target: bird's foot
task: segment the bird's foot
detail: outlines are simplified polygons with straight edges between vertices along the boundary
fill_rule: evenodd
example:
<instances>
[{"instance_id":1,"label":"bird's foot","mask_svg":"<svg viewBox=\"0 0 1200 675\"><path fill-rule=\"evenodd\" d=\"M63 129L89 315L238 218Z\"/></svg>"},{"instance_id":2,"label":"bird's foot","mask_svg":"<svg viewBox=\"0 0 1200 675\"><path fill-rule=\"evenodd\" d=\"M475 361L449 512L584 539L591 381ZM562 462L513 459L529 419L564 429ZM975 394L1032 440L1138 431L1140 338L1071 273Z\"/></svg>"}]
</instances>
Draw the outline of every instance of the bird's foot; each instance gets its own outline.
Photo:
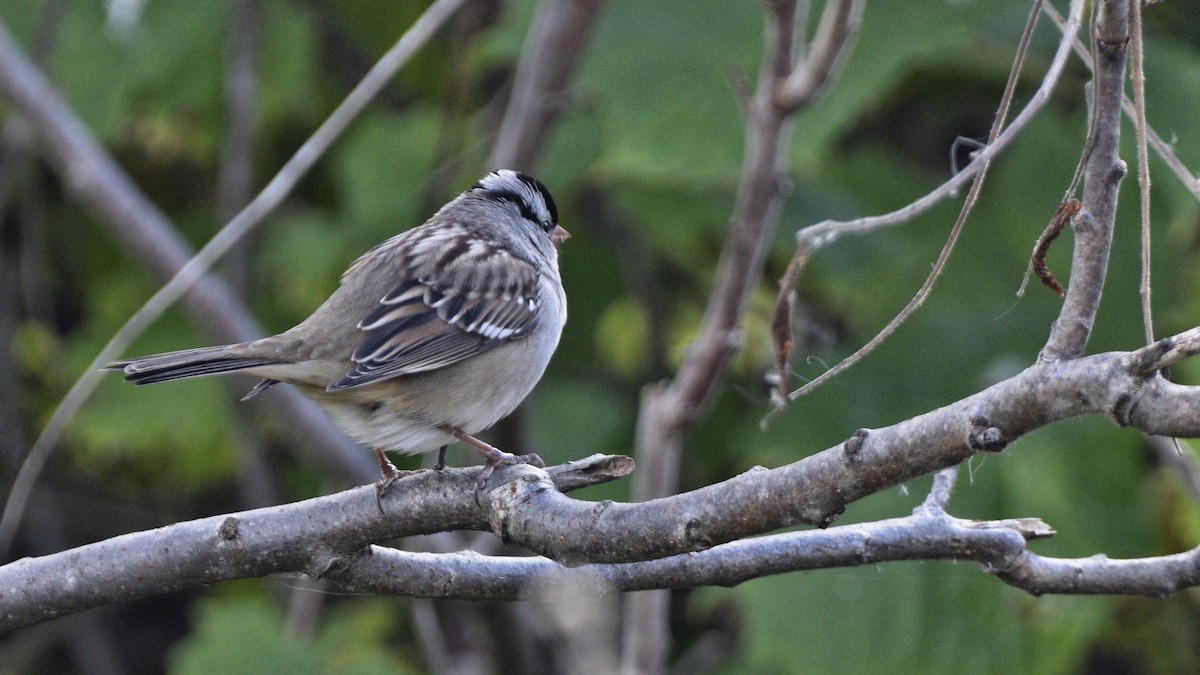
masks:
<instances>
[{"instance_id":1,"label":"bird's foot","mask_svg":"<svg viewBox=\"0 0 1200 675\"><path fill-rule=\"evenodd\" d=\"M382 498L387 489L400 478L417 473L420 471L405 470L401 470L394 466L387 458L383 451L379 448L375 448L374 452L379 465L382 478L375 483L377 508L382 515L384 512L382 506Z\"/></svg>"},{"instance_id":2,"label":"bird's foot","mask_svg":"<svg viewBox=\"0 0 1200 675\"><path fill-rule=\"evenodd\" d=\"M519 455L501 451L493 447L491 452L484 452L485 462L477 478L476 485L476 497L485 486L487 480L496 468L503 465L527 464L542 468L546 467L544 461L536 453L523 454Z\"/></svg>"},{"instance_id":3,"label":"bird's foot","mask_svg":"<svg viewBox=\"0 0 1200 675\"><path fill-rule=\"evenodd\" d=\"M532 453L519 455L503 451L462 431L456 427L441 424L438 428L470 446L484 456L485 462L477 478L475 493L476 504L480 503L480 496L487 480L497 467L502 465L529 464L543 469L546 465L539 455Z\"/></svg>"}]
</instances>

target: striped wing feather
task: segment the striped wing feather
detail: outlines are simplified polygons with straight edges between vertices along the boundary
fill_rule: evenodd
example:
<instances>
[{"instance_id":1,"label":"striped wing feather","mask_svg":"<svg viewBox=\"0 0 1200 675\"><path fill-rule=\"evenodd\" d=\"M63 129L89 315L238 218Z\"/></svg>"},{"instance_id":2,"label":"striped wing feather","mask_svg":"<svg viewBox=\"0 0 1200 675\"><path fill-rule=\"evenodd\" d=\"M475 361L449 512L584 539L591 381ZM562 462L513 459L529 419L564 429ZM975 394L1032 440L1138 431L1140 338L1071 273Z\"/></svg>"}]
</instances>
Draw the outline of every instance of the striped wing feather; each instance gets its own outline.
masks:
<instances>
[{"instance_id":1,"label":"striped wing feather","mask_svg":"<svg viewBox=\"0 0 1200 675\"><path fill-rule=\"evenodd\" d=\"M479 241L468 241L460 246L453 267L438 275L414 273L430 266L427 256L416 255L409 259L406 268L415 271L410 277L392 290L358 323L365 336L352 355L353 369L327 388L331 391L366 385L393 377L438 369L468 358L506 341L520 338L530 333L537 325L539 277L533 265Z\"/></svg>"}]
</instances>

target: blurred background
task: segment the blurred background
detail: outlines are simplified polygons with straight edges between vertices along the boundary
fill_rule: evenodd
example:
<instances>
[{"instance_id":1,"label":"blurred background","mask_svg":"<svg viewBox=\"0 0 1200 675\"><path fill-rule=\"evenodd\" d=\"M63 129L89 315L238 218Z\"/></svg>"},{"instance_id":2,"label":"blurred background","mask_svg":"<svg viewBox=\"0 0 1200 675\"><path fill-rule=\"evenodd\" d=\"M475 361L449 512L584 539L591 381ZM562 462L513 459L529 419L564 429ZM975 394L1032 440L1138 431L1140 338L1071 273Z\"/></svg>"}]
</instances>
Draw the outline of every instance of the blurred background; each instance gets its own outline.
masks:
<instances>
[{"instance_id":1,"label":"blurred background","mask_svg":"<svg viewBox=\"0 0 1200 675\"><path fill-rule=\"evenodd\" d=\"M1057 207L1079 157L1086 124L1085 67L1072 60L1053 100L996 165L934 296L896 335L855 368L793 404L763 432L771 305L798 228L823 220L883 213L916 199L950 176L955 138L983 140L995 113L1029 2L868 2L862 32L842 75L815 106L797 117L790 157L791 190L746 327L748 339L714 407L685 445L681 490L711 484L758 465L777 467L836 444L858 428L889 425L976 392L1034 361L1060 300L1038 285L1015 297L1034 241ZM640 388L671 374L703 310L739 176L744 129L728 71L758 72L764 8L753 2L608 0L536 171L557 198L563 225L575 235L561 250L571 318L550 369L522 411L521 438L551 463L598 453L630 453ZM251 189L259 189L429 3L408 0L32 1L0 3L0 19L57 85L88 127L196 248L232 213L217 187L225 170L230 40L249 39L254 57ZM916 562L796 574L672 594L674 668L707 672L928 672L1131 673L1200 671L1200 590L1167 598L1029 597L968 564ZM416 224L483 174L536 2L471 2L404 70L274 214L219 267L268 332L284 330L309 314L333 289L342 270L369 246ZM7 672L331 672L445 671L429 657L431 639L460 659L450 670L539 670L538 641L520 634L523 608L355 595L293 577L240 581L86 612L0 638L0 670ZM134 389L113 375L81 410L41 480L10 558L55 552L119 534L250 507L302 499L350 486L300 458L262 400L236 402L252 382L192 381ZM112 334L160 284L75 202L0 99L0 482L6 489L53 407ZM1059 533L1031 546L1044 555L1135 557L1179 552L1200 542L1198 504L1139 433L1090 417L1039 431L964 470L949 511L964 518L1041 517ZM902 307L930 270L960 205L949 202L902 228L839 241L814 257L798 283L797 381L815 376L866 341ZM1193 171L1200 167L1200 26L1193 3L1168 1L1146 9L1147 118ZM1200 324L1200 209L1156 157L1152 161L1156 330L1162 337ZM1141 345L1136 179L1124 182L1108 287L1089 351L1128 349ZM205 330L176 308L143 334L131 354L211 344ZM928 478L852 504L838 524L905 515L923 499ZM1045 18L1037 30L1016 106L1036 88L1060 36ZM1068 279L1071 237L1065 233L1047 259L1062 280ZM586 499L628 499L627 481L578 493ZM415 547L497 547L473 536ZM1200 385L1200 361L1180 365L1173 379ZM1123 157L1133 164L1132 127L1125 125ZM456 447L452 465L476 461ZM428 458L394 458L413 469Z\"/></svg>"}]
</instances>

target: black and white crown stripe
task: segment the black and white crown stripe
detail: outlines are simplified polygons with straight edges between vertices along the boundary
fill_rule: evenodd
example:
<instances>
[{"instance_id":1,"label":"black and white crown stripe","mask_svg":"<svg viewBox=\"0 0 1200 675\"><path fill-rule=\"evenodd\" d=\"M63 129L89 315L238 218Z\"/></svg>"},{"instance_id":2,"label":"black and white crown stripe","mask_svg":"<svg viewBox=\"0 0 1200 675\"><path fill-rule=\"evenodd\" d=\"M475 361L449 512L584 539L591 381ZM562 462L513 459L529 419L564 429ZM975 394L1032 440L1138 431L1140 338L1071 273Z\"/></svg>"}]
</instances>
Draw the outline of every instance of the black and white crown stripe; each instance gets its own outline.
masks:
<instances>
[{"instance_id":1,"label":"black and white crown stripe","mask_svg":"<svg viewBox=\"0 0 1200 675\"><path fill-rule=\"evenodd\" d=\"M479 190L498 200L509 200L520 208L522 216L538 224L549 234L558 223L558 216L556 204L545 185L535 178L521 172L505 169L490 173L472 186L472 190Z\"/></svg>"}]
</instances>

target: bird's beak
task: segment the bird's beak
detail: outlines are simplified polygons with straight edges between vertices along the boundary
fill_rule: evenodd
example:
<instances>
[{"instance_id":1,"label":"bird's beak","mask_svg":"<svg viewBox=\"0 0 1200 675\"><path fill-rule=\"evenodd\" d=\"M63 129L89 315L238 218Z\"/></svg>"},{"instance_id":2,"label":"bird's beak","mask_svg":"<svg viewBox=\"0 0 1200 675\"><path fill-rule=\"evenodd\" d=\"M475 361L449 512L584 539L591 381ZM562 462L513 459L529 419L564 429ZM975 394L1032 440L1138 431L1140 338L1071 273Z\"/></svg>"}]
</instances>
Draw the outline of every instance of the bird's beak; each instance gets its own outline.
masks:
<instances>
[{"instance_id":1,"label":"bird's beak","mask_svg":"<svg viewBox=\"0 0 1200 675\"><path fill-rule=\"evenodd\" d=\"M551 238L554 244L558 245L566 241L571 236L569 232L560 226L555 226L555 228L551 234Z\"/></svg>"}]
</instances>

